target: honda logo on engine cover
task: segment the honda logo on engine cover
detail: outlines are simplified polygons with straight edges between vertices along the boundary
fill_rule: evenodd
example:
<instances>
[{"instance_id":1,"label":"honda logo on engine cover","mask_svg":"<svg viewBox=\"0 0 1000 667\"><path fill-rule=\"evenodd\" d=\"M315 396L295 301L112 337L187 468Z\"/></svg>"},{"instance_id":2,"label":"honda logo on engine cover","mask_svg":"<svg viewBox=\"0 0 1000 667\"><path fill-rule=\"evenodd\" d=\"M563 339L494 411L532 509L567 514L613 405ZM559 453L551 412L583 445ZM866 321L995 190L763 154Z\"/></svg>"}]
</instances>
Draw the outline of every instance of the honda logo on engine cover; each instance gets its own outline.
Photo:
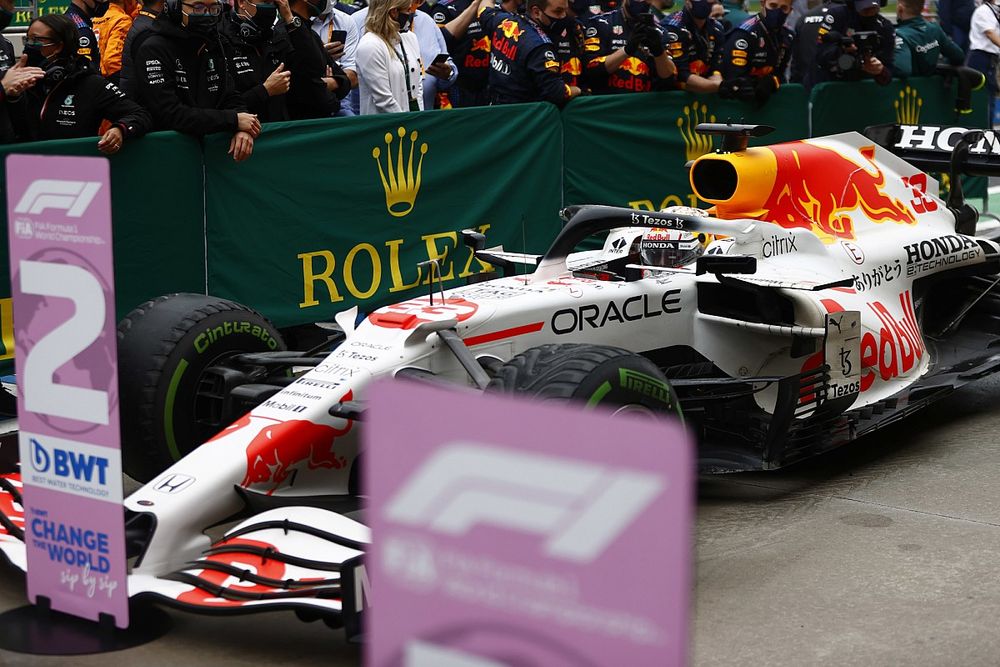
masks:
<instances>
[{"instance_id":1,"label":"honda logo on engine cover","mask_svg":"<svg viewBox=\"0 0 1000 667\"><path fill-rule=\"evenodd\" d=\"M543 551L550 556L580 563L593 561L641 514L666 487L665 478L654 474L557 457L517 452L473 443L455 443L440 450L427 460L388 503L385 510L386 519L401 524L426 526L436 532L458 536L481 524L489 524L546 536Z\"/></svg>"}]
</instances>

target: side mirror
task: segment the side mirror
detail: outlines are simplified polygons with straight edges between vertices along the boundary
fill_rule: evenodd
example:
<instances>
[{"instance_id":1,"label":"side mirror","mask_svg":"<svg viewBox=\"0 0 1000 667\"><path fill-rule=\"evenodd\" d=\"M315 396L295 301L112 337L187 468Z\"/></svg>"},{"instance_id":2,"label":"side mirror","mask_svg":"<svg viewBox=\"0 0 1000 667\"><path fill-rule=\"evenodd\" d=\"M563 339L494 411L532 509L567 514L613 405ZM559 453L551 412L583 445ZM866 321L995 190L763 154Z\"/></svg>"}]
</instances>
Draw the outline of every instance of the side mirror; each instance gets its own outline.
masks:
<instances>
[{"instance_id":1,"label":"side mirror","mask_svg":"<svg viewBox=\"0 0 1000 667\"><path fill-rule=\"evenodd\" d=\"M464 246L465 245L475 251L480 251L485 248L486 238L485 234L484 234L468 229L461 231Z\"/></svg>"},{"instance_id":2,"label":"side mirror","mask_svg":"<svg viewBox=\"0 0 1000 667\"><path fill-rule=\"evenodd\" d=\"M696 276L706 273L719 274L752 274L756 272L757 264L757 258L752 256L728 255L703 255L696 260Z\"/></svg>"}]
</instances>

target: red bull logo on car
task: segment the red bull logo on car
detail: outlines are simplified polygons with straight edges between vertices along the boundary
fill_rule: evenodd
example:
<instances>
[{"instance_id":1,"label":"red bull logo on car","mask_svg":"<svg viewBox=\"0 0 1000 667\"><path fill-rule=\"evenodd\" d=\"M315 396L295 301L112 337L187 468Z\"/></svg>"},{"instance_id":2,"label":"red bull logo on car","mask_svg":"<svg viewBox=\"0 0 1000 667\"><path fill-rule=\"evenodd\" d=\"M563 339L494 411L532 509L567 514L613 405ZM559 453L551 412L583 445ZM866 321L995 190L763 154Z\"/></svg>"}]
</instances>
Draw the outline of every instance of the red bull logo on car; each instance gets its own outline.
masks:
<instances>
[{"instance_id":1,"label":"red bull logo on car","mask_svg":"<svg viewBox=\"0 0 1000 667\"><path fill-rule=\"evenodd\" d=\"M788 228L810 228L825 241L856 238L852 213L860 208L865 217L875 223L892 222L911 225L916 223L915 215L905 203L884 192L885 176L874 160L875 146L862 147L859 152L864 159L861 164L833 149L806 142L793 142L768 148L777 159L777 175L770 193L763 205L762 218Z\"/></svg>"}]
</instances>

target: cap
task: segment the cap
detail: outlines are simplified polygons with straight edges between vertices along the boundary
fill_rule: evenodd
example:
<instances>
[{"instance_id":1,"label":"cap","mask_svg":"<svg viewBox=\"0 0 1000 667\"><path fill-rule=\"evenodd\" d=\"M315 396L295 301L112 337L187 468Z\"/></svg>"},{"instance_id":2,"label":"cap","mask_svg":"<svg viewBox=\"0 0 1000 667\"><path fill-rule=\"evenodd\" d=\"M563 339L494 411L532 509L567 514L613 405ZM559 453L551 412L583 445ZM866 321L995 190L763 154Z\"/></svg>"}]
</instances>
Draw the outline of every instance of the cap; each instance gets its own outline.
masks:
<instances>
[{"instance_id":1,"label":"cap","mask_svg":"<svg viewBox=\"0 0 1000 667\"><path fill-rule=\"evenodd\" d=\"M881 6L879 0L854 0L854 9L859 12L867 9L876 8L876 9Z\"/></svg>"}]
</instances>

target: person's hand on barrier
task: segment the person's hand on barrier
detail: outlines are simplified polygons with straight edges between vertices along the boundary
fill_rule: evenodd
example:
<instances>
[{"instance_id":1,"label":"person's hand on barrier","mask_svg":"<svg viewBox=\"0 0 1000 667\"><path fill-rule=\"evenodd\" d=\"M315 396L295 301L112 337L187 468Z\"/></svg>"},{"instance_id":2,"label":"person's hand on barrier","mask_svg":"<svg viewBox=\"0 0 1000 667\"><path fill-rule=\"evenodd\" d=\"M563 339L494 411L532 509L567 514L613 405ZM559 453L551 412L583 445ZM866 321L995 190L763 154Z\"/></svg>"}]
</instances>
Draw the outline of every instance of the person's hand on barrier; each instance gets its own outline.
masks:
<instances>
[{"instance_id":1,"label":"person's hand on barrier","mask_svg":"<svg viewBox=\"0 0 1000 667\"><path fill-rule=\"evenodd\" d=\"M1 82L5 95L14 98L18 96L43 78L45 73L41 68L35 67L29 67L26 65L27 59L27 55L22 55L15 65L8 69L4 74Z\"/></svg>"},{"instance_id":2,"label":"person's hand on barrier","mask_svg":"<svg viewBox=\"0 0 1000 667\"><path fill-rule=\"evenodd\" d=\"M740 77L723 80L720 85L719 90L719 97L727 99L737 99L745 101L753 100L755 96L755 85L752 79L748 77Z\"/></svg>"},{"instance_id":3,"label":"person's hand on barrier","mask_svg":"<svg viewBox=\"0 0 1000 667\"><path fill-rule=\"evenodd\" d=\"M451 67L445 63L440 63L438 64L432 64L425 69L427 73L439 79L445 80L447 81L450 77L452 73Z\"/></svg>"},{"instance_id":4,"label":"person's hand on barrier","mask_svg":"<svg viewBox=\"0 0 1000 667\"><path fill-rule=\"evenodd\" d=\"M878 58L872 56L864 59L862 66L863 71L873 76L879 76L884 69L884 66Z\"/></svg>"},{"instance_id":5,"label":"person's hand on barrier","mask_svg":"<svg viewBox=\"0 0 1000 667\"><path fill-rule=\"evenodd\" d=\"M332 59L339 62L344 53L345 49L344 43L337 41L332 41L323 45L327 55Z\"/></svg>"},{"instance_id":6,"label":"person's hand on barrier","mask_svg":"<svg viewBox=\"0 0 1000 667\"><path fill-rule=\"evenodd\" d=\"M755 98L756 102L759 106L763 106L768 100L773 93L777 91L780 86L779 80L774 75L768 75L758 78L755 85Z\"/></svg>"},{"instance_id":7,"label":"person's hand on barrier","mask_svg":"<svg viewBox=\"0 0 1000 667\"><path fill-rule=\"evenodd\" d=\"M124 138L120 127L110 127L104 134L98 142L97 147L100 152L106 155L112 155L118 152L122 146Z\"/></svg>"},{"instance_id":8,"label":"person's hand on barrier","mask_svg":"<svg viewBox=\"0 0 1000 667\"><path fill-rule=\"evenodd\" d=\"M290 82L291 72L284 69L284 63L279 63L278 67L268 76L263 85L269 96L275 96L284 94L288 92L290 88Z\"/></svg>"},{"instance_id":9,"label":"person's hand on barrier","mask_svg":"<svg viewBox=\"0 0 1000 667\"><path fill-rule=\"evenodd\" d=\"M254 138L247 132L240 131L233 135L228 152L233 158L235 162L241 162L249 158L253 152Z\"/></svg>"},{"instance_id":10,"label":"person's hand on barrier","mask_svg":"<svg viewBox=\"0 0 1000 667\"><path fill-rule=\"evenodd\" d=\"M259 136L261 129L260 121L256 115L244 112L237 113L238 121L238 128L239 132L243 132L249 134L253 138Z\"/></svg>"}]
</instances>

